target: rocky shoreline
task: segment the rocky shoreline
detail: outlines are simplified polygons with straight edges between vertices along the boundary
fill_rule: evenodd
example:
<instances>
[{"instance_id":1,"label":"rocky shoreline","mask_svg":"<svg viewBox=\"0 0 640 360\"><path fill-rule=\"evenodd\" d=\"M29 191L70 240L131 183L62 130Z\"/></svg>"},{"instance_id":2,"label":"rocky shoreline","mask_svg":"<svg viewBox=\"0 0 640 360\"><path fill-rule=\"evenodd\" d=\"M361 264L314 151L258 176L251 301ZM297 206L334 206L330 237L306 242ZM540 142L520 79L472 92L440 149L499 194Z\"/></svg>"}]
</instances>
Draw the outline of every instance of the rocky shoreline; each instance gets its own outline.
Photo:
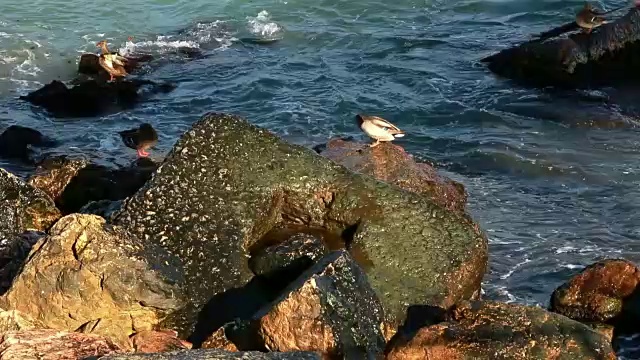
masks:
<instances>
[{"instance_id":1,"label":"rocky shoreline","mask_svg":"<svg viewBox=\"0 0 640 360\"><path fill-rule=\"evenodd\" d=\"M124 169L105 169L86 160L65 157L45 158L26 182L2 169L0 183L4 203L0 270L3 276L0 297L0 359L555 359L615 359L611 332L636 331L638 267L624 260L606 260L589 267L554 292L550 309L480 300L480 283L487 269L488 249L487 238L465 210L467 196L463 186L438 174L431 165L418 163L400 147L388 143L372 148L346 139L334 139L314 150L291 144L235 115L207 113L182 136L161 164L139 161Z\"/></svg>"}]
</instances>

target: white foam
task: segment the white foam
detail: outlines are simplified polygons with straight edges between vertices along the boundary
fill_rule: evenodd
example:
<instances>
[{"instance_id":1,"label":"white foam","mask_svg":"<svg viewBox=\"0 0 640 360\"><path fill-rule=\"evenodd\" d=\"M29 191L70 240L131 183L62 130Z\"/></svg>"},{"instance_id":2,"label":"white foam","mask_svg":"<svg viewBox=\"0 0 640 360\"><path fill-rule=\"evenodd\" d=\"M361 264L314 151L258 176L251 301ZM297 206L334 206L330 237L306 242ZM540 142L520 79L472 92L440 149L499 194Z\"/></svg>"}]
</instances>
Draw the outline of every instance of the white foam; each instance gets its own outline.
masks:
<instances>
[{"instance_id":1,"label":"white foam","mask_svg":"<svg viewBox=\"0 0 640 360\"><path fill-rule=\"evenodd\" d=\"M500 279L504 280L508 278L523 265L528 263L532 261L526 257L522 262L516 264L510 271L505 274L500 276Z\"/></svg>"},{"instance_id":2,"label":"white foam","mask_svg":"<svg viewBox=\"0 0 640 360\"><path fill-rule=\"evenodd\" d=\"M250 32L255 35L267 38L272 38L283 31L283 28L278 24L270 20L270 15L267 11L263 10L255 17L247 17Z\"/></svg>"}]
</instances>

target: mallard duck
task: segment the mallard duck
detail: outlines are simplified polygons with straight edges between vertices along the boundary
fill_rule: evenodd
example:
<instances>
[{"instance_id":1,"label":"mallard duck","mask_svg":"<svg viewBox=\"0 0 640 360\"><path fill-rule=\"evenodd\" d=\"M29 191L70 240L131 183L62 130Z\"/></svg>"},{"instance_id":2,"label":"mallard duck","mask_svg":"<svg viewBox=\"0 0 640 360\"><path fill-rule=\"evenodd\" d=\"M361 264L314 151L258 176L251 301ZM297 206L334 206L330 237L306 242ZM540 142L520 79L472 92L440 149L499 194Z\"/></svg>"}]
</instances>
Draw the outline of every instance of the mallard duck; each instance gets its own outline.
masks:
<instances>
[{"instance_id":1,"label":"mallard duck","mask_svg":"<svg viewBox=\"0 0 640 360\"><path fill-rule=\"evenodd\" d=\"M103 40L96 44L97 47L101 48L102 52L99 58L99 63L101 67L105 69L110 76L110 81L114 80L115 77L123 77L128 75L128 74L124 67L127 59L117 53L110 52L107 46L107 42Z\"/></svg>"},{"instance_id":2,"label":"mallard duck","mask_svg":"<svg viewBox=\"0 0 640 360\"><path fill-rule=\"evenodd\" d=\"M358 114L356 117L360 127L365 133L377 141L369 146L374 147L380 144L380 142L386 142L394 140L396 138L402 137L406 134L397 127L384 119L376 116L369 116Z\"/></svg>"},{"instance_id":3,"label":"mallard duck","mask_svg":"<svg viewBox=\"0 0 640 360\"><path fill-rule=\"evenodd\" d=\"M135 149L140 157L146 157L150 154L145 151L156 144L158 140L158 135L155 129L149 123L144 123L137 128L136 128L119 132L120 135L125 145L130 148Z\"/></svg>"},{"instance_id":4,"label":"mallard duck","mask_svg":"<svg viewBox=\"0 0 640 360\"><path fill-rule=\"evenodd\" d=\"M584 32L589 33L595 28L607 23L607 20L602 16L612 12L617 11L625 7L626 6L622 6L605 12L600 12L596 10L589 2L585 2L584 6L578 13L575 20L576 24L583 29Z\"/></svg>"}]
</instances>

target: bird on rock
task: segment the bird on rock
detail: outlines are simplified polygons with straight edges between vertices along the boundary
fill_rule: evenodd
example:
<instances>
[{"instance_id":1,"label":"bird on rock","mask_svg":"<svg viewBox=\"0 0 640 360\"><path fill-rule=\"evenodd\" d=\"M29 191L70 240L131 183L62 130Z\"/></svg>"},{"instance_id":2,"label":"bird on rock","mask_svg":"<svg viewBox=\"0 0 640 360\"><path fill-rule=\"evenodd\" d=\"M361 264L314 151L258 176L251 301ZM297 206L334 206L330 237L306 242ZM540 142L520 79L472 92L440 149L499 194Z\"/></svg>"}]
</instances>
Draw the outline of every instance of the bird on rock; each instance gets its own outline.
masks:
<instances>
[{"instance_id":1,"label":"bird on rock","mask_svg":"<svg viewBox=\"0 0 640 360\"><path fill-rule=\"evenodd\" d=\"M140 157L146 157L150 155L146 150L154 146L158 141L158 135L155 129L149 123L143 123L137 128L121 131L119 133L125 145L130 148L135 149Z\"/></svg>"},{"instance_id":2,"label":"bird on rock","mask_svg":"<svg viewBox=\"0 0 640 360\"><path fill-rule=\"evenodd\" d=\"M356 118L361 129L363 131L370 137L377 141L369 146L374 147L380 144L380 142L389 142L399 137L403 137L406 134L396 126L384 119L376 116L370 116L358 114Z\"/></svg>"},{"instance_id":3,"label":"bird on rock","mask_svg":"<svg viewBox=\"0 0 640 360\"><path fill-rule=\"evenodd\" d=\"M99 58L99 63L102 68L110 75L110 81L114 80L114 78L127 76L128 74L124 66L128 59L122 56L117 53L110 52L107 46L107 42L104 40L96 44L97 47L101 48L102 52Z\"/></svg>"}]
</instances>

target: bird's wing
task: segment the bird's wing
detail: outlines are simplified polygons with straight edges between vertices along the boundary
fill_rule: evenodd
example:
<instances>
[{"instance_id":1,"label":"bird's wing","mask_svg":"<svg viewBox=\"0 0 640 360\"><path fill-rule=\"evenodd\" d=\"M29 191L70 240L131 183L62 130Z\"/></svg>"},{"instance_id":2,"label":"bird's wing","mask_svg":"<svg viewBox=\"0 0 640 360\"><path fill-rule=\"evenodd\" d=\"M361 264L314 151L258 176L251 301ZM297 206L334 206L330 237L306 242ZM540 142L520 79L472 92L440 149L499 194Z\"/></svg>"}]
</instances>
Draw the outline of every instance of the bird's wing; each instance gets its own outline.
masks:
<instances>
[{"instance_id":1,"label":"bird's wing","mask_svg":"<svg viewBox=\"0 0 640 360\"><path fill-rule=\"evenodd\" d=\"M370 118L370 121L377 126L382 127L386 127L390 129L390 130L401 131L399 128L387 121L379 117L374 116Z\"/></svg>"},{"instance_id":2,"label":"bird's wing","mask_svg":"<svg viewBox=\"0 0 640 360\"><path fill-rule=\"evenodd\" d=\"M106 67L112 69L113 69L113 64L110 58L108 58L105 56L101 56L99 59L99 63L104 67Z\"/></svg>"}]
</instances>

